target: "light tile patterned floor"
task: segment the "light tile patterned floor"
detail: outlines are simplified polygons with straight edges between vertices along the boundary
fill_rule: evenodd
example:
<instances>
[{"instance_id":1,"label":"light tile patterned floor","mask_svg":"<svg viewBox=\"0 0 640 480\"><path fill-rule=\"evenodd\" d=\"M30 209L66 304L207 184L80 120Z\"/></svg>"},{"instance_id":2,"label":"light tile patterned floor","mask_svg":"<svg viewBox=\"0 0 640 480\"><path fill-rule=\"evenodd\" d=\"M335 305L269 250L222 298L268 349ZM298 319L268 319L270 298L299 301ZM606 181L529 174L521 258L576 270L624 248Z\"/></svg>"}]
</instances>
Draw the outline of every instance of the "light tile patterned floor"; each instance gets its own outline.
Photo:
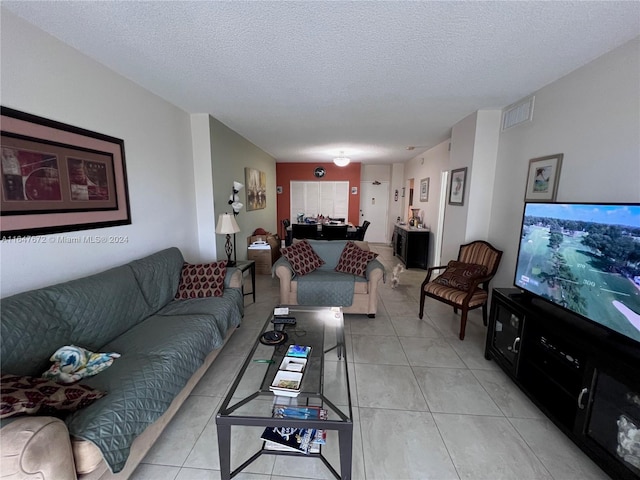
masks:
<instances>
[{"instance_id":1,"label":"light tile patterned floor","mask_svg":"<svg viewBox=\"0 0 640 480\"><path fill-rule=\"evenodd\" d=\"M424 270L410 269L401 275L399 287L392 289L389 281L381 285L378 315L373 319L360 315L345 315L345 325L354 410L353 478L357 480L398 480L421 479L444 480L597 480L609 478L545 417L493 362L484 359L485 328L478 310L471 313L465 341L458 340L459 318L450 307L427 300L424 319L418 319L419 287L425 276ZM257 279L257 303L247 296L244 321L181 409L133 475L133 480L215 480L220 478L214 414L268 313L278 301L278 280L260 274ZM235 478L243 480L333 479L324 465L317 459L265 456ZM237 428L233 430L233 463L237 465L258 447L260 431ZM389 272L398 263L389 246L372 245ZM336 442L330 437L325 453L338 467Z\"/></svg>"}]
</instances>

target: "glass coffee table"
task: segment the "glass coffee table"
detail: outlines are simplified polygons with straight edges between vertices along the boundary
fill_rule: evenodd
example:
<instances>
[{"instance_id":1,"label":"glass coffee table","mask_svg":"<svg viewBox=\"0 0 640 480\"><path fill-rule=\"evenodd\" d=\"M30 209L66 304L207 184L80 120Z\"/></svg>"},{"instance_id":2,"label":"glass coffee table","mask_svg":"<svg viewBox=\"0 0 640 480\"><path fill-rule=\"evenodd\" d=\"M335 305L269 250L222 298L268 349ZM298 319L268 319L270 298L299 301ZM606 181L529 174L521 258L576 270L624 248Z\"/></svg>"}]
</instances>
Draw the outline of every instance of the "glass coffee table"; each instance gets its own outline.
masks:
<instances>
[{"instance_id":1,"label":"glass coffee table","mask_svg":"<svg viewBox=\"0 0 640 480\"><path fill-rule=\"evenodd\" d=\"M221 405L216 417L221 475L223 480L232 478L263 455L294 455L320 458L336 478L346 480L351 478L353 420L344 335L344 322L342 310L338 307L289 306L289 316L295 317L296 324L283 326L287 339L276 346L263 344L260 340L263 332L274 330L273 312L269 315L258 337ZM321 445L315 454L290 451L273 450L263 441L262 447L231 472L231 426L236 427L285 427L327 430L327 445ZM310 346L311 350L304 369L299 395L285 396L272 392L270 388L290 345ZM327 419L309 418L274 418L274 406L299 411L317 409L327 410ZM340 475L322 453L322 449L336 440L338 444ZM330 431L337 431L337 436Z\"/></svg>"}]
</instances>

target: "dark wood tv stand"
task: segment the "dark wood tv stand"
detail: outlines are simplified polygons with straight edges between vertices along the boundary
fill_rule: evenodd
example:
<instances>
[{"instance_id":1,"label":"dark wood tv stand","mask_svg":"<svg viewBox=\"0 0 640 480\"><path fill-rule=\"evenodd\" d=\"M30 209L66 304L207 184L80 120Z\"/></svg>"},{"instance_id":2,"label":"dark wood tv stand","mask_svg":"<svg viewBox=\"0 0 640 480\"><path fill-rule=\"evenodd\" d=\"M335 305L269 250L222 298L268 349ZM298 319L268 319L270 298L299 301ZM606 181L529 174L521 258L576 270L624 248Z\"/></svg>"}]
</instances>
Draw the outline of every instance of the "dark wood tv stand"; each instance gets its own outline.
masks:
<instances>
[{"instance_id":1,"label":"dark wood tv stand","mask_svg":"<svg viewBox=\"0 0 640 480\"><path fill-rule=\"evenodd\" d=\"M493 290L485 352L485 358L494 360L547 416L613 479L640 480L640 458L627 455L626 461L619 454L618 437L626 422L640 428L640 348L637 343L618 335L518 290L501 288Z\"/></svg>"}]
</instances>

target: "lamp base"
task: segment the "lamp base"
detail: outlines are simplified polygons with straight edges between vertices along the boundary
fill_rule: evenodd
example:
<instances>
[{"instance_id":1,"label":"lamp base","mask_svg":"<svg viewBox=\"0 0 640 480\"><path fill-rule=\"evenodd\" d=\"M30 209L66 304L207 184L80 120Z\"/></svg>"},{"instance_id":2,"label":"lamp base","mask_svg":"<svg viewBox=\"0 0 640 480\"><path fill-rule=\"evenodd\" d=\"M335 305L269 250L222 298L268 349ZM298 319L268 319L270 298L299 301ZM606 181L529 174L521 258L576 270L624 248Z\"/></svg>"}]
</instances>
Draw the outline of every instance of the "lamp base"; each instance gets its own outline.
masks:
<instances>
[{"instance_id":1,"label":"lamp base","mask_svg":"<svg viewBox=\"0 0 640 480\"><path fill-rule=\"evenodd\" d=\"M229 234L227 234L226 237L225 248L225 252L227 256L227 266L234 266L235 262L231 260L231 256L233 252L233 248L231 242L231 238Z\"/></svg>"}]
</instances>

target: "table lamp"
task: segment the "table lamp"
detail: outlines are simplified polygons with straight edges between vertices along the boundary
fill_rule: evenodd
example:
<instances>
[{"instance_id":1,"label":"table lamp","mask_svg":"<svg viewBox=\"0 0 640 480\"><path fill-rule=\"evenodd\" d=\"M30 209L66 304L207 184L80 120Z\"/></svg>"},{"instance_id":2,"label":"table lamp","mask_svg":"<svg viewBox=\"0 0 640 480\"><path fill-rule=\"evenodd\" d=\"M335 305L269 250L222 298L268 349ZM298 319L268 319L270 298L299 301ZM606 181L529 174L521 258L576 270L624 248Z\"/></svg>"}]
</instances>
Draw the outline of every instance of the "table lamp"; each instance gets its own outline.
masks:
<instances>
[{"instance_id":1,"label":"table lamp","mask_svg":"<svg viewBox=\"0 0 640 480\"><path fill-rule=\"evenodd\" d=\"M216 234L226 234L225 250L228 260L227 266L234 266L236 263L231 261L231 256L233 252L233 248L231 242L231 235L240 232L240 229L233 215L226 213L219 216L215 231Z\"/></svg>"}]
</instances>

